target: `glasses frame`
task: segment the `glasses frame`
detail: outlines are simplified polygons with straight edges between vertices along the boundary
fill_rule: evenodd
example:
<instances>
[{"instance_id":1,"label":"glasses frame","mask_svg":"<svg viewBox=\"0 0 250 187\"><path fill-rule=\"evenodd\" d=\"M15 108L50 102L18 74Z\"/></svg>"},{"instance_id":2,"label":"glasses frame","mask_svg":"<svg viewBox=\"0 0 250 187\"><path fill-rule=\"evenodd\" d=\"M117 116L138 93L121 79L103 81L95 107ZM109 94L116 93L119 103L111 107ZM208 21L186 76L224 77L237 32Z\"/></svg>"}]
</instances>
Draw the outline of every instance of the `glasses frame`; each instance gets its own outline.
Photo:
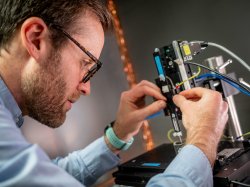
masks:
<instances>
[{"instance_id":1,"label":"glasses frame","mask_svg":"<svg viewBox=\"0 0 250 187\"><path fill-rule=\"evenodd\" d=\"M82 81L83 83L87 83L90 79L102 66L102 62L99 60L93 55L84 47L69 34L69 33L62 29L62 27L58 25L54 24L52 24L52 27L58 30L62 33L71 41L84 53L90 58L92 59L95 64L93 67L91 67L83 78Z\"/></svg>"}]
</instances>

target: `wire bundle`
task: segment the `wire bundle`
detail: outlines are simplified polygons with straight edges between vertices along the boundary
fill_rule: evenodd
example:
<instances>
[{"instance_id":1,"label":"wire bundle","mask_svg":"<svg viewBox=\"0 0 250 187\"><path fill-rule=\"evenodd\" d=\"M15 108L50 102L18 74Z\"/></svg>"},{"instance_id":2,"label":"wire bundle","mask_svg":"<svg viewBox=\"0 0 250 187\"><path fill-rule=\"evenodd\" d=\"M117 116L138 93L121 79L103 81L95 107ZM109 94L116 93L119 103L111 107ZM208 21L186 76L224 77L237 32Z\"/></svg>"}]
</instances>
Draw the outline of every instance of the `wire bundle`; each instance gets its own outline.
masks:
<instances>
[{"instance_id":1,"label":"wire bundle","mask_svg":"<svg viewBox=\"0 0 250 187\"><path fill-rule=\"evenodd\" d=\"M210 71L214 73L213 74L211 73L204 74L198 77L198 79L202 78L206 78L210 77L214 78L218 78L226 82L237 89L241 92L249 96L250 96L250 92L249 88L248 88L244 85L237 81L226 75L224 75L218 72L207 67L197 63L191 62L185 62L185 64L188 64L197 66Z\"/></svg>"}]
</instances>

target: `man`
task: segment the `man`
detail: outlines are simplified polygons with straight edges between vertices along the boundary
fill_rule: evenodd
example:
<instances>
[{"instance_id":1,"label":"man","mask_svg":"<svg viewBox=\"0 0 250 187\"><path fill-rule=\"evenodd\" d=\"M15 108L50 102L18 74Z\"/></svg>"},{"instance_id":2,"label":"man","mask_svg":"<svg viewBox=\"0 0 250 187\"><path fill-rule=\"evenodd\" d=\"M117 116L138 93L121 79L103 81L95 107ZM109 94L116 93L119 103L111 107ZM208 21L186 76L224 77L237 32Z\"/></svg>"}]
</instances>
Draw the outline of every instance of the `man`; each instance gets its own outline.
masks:
<instances>
[{"instance_id":1,"label":"man","mask_svg":"<svg viewBox=\"0 0 250 187\"><path fill-rule=\"evenodd\" d=\"M103 174L117 165L119 161L118 153L128 148L132 142L133 138L138 132L144 119L166 107L166 100L162 95L158 87L147 81L143 81L129 91L122 93L120 104L115 123L109 127L104 136L95 141L83 150L77 151L64 158L58 158L52 162L39 146L31 144L25 140L19 129L23 122L22 116L27 115L48 126L54 128L58 127L64 122L67 112L80 96L90 94L90 79L102 64L97 59L100 55L104 41L104 32L110 23L110 17L105 7L95 0L0 0L0 9L0 107L0 186L51 186L74 186L91 185ZM152 178L147 186L212 186L212 167L215 159L217 145L227 119L227 105L222 99L219 93L201 88L184 91L173 100L183 113L183 122L187 130L187 144L164 173ZM157 101L145 107L144 96L153 96Z\"/></svg>"}]
</instances>

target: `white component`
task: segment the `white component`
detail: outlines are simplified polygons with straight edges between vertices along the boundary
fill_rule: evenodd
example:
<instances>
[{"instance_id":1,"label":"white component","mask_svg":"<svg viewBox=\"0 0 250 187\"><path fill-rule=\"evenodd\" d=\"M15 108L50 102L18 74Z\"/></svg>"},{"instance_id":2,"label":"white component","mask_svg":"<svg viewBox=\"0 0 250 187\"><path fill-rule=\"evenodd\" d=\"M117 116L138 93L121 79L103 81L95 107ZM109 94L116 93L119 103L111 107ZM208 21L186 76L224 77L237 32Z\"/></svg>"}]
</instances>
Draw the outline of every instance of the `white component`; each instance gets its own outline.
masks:
<instances>
[{"instance_id":1,"label":"white component","mask_svg":"<svg viewBox=\"0 0 250 187\"><path fill-rule=\"evenodd\" d=\"M185 67L182 56L180 51L178 42L177 41L173 41L172 44L173 45L176 56L176 58L175 62L178 64L182 80L188 80L188 78ZM186 90L191 89L191 87L189 81L186 81L184 84L185 91Z\"/></svg>"},{"instance_id":2,"label":"white component","mask_svg":"<svg viewBox=\"0 0 250 187\"><path fill-rule=\"evenodd\" d=\"M250 84L249 84L242 79L244 78L239 78L240 83L244 85L249 88L250 88Z\"/></svg>"},{"instance_id":3,"label":"white component","mask_svg":"<svg viewBox=\"0 0 250 187\"><path fill-rule=\"evenodd\" d=\"M223 64L220 66L216 67L216 69L220 71L221 70L225 68L227 66L233 62L230 58L229 60L228 60Z\"/></svg>"},{"instance_id":4,"label":"white component","mask_svg":"<svg viewBox=\"0 0 250 187\"><path fill-rule=\"evenodd\" d=\"M169 89L167 85L163 86L162 87L162 92L165 93L169 92Z\"/></svg>"},{"instance_id":5,"label":"white component","mask_svg":"<svg viewBox=\"0 0 250 187\"><path fill-rule=\"evenodd\" d=\"M178 132L174 132L173 135L174 137L179 136L179 137L182 136L182 132L180 131Z\"/></svg>"}]
</instances>

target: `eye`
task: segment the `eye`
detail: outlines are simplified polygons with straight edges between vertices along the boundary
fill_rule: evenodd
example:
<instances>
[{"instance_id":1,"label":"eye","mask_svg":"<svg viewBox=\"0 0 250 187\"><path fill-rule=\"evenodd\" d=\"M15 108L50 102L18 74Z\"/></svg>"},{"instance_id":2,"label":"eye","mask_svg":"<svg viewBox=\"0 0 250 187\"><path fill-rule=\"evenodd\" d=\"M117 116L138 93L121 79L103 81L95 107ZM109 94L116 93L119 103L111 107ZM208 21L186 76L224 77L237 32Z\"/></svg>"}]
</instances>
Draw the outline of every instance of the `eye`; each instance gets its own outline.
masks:
<instances>
[{"instance_id":1,"label":"eye","mask_svg":"<svg viewBox=\"0 0 250 187\"><path fill-rule=\"evenodd\" d=\"M92 66L93 62L91 59L84 59L80 61L80 63L81 69L85 69Z\"/></svg>"}]
</instances>

